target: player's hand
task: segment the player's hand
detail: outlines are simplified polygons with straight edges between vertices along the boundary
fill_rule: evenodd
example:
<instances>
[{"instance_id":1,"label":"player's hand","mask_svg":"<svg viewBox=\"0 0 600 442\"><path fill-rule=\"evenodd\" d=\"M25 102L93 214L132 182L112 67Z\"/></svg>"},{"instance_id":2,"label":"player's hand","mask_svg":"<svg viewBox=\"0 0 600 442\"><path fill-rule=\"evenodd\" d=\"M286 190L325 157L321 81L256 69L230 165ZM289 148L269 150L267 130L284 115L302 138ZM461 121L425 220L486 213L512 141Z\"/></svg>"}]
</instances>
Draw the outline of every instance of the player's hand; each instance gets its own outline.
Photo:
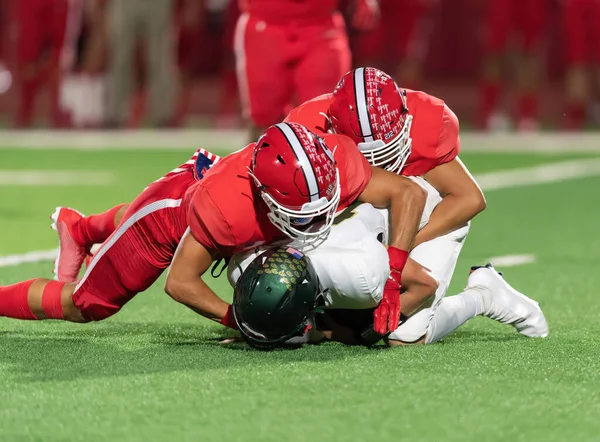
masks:
<instances>
[{"instance_id":1,"label":"player's hand","mask_svg":"<svg viewBox=\"0 0 600 442\"><path fill-rule=\"evenodd\" d=\"M352 27L357 30L362 31L368 31L374 29L378 22L380 17L380 12L379 5L377 0L356 0L356 6L352 18Z\"/></svg>"},{"instance_id":2,"label":"player's hand","mask_svg":"<svg viewBox=\"0 0 600 442\"><path fill-rule=\"evenodd\" d=\"M400 303L401 273L405 266L408 259L408 252L389 245L388 250L390 269L389 277L384 287L382 299L380 303L374 312L374 330L381 335L394 331L398 326L400 318Z\"/></svg>"},{"instance_id":3,"label":"player's hand","mask_svg":"<svg viewBox=\"0 0 600 442\"><path fill-rule=\"evenodd\" d=\"M384 288L382 300L374 312L374 330L381 335L385 335L388 331L392 332L398 327L400 316L400 304L401 274L398 270L391 269L390 274Z\"/></svg>"}]
</instances>

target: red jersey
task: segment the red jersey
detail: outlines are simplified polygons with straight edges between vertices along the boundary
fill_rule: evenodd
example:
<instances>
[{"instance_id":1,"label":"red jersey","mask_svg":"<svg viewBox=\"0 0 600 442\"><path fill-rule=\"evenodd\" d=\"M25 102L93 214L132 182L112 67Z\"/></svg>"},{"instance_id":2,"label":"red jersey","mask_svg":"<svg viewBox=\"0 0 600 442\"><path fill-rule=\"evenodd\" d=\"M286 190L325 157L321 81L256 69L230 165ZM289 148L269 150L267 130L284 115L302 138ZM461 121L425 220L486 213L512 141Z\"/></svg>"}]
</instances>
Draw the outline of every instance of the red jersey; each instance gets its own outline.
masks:
<instances>
[{"instance_id":1,"label":"red jersey","mask_svg":"<svg viewBox=\"0 0 600 442\"><path fill-rule=\"evenodd\" d=\"M248 170L251 165L254 143L245 148L222 159L204 178L189 189L185 198L184 205L187 211L187 220L192 234L199 243L223 257L260 246L289 238L270 222L267 216L268 209L256 191ZM338 210L342 210L358 198L370 180L371 174L371 167L352 141L344 136L328 135L327 141L334 154L340 176L341 196Z\"/></svg>"},{"instance_id":2,"label":"red jersey","mask_svg":"<svg viewBox=\"0 0 600 442\"><path fill-rule=\"evenodd\" d=\"M316 23L331 19L331 15L338 9L338 0L304 0L300 1L296 0L239 0L240 10L247 13L256 18L264 20L269 23L289 24L298 23Z\"/></svg>"},{"instance_id":3,"label":"red jersey","mask_svg":"<svg viewBox=\"0 0 600 442\"><path fill-rule=\"evenodd\" d=\"M417 176L425 174L440 165L451 161L458 155L460 147L459 124L457 117L447 105L440 99L420 91L407 90L407 105L410 113L413 117L411 128L412 150L401 172L405 176ZM332 98L332 94L324 94L302 104L290 112L284 121L300 123L317 133L323 134L328 128L328 123L326 117Z\"/></svg>"}]
</instances>

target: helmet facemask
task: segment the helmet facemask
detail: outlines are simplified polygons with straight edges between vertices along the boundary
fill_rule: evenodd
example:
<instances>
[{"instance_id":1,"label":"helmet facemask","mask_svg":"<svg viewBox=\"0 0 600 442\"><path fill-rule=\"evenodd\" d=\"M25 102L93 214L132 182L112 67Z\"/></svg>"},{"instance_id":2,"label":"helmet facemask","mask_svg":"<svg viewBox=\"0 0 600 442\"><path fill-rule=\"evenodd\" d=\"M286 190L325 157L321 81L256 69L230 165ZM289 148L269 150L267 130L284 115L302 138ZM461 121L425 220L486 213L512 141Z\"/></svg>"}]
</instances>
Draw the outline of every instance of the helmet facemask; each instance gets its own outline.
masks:
<instances>
[{"instance_id":1,"label":"helmet facemask","mask_svg":"<svg viewBox=\"0 0 600 442\"><path fill-rule=\"evenodd\" d=\"M410 135L411 126L413 117L411 115L407 115L402 129L398 135L388 143L380 139L372 141L365 141L357 144L359 149L372 166L379 167L394 173L400 173L411 152L412 144L412 139Z\"/></svg>"},{"instance_id":2,"label":"helmet facemask","mask_svg":"<svg viewBox=\"0 0 600 442\"><path fill-rule=\"evenodd\" d=\"M253 174L250 174L253 178L259 190L259 193L269 209L268 218L274 225L289 237L302 243L308 244L323 240L327 237L335 219L335 215L340 201L341 191L339 172L336 168L336 177L334 193L329 201L326 197L322 197L318 200L305 203L300 210L296 210L285 207L276 201L268 191ZM318 222L321 218L323 222Z\"/></svg>"}]
</instances>

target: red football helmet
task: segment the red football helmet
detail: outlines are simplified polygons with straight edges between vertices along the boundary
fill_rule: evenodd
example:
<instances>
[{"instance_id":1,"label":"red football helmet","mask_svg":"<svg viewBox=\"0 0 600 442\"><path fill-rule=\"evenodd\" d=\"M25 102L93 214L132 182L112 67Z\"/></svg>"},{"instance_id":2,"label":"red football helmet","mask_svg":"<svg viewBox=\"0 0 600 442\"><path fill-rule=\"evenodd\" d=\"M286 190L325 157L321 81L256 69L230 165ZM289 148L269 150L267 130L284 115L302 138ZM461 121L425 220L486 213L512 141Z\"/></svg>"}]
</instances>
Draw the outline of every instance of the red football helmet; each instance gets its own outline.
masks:
<instances>
[{"instance_id":1,"label":"red football helmet","mask_svg":"<svg viewBox=\"0 0 600 442\"><path fill-rule=\"evenodd\" d=\"M313 242L327 236L332 225L340 199L340 188L339 173L332 153L323 140L303 126L297 123L279 123L271 127L260 137L255 146L251 174L263 199L269 208L268 216L272 223L291 238L307 242Z\"/></svg>"},{"instance_id":2,"label":"red football helmet","mask_svg":"<svg viewBox=\"0 0 600 442\"><path fill-rule=\"evenodd\" d=\"M375 68L361 67L349 72L341 79L333 93L333 99L329 109L328 115L333 131L351 137L357 144L359 149L373 166L382 167L394 173L399 173L411 152L412 141L410 135L412 117L409 113L406 102L406 92L401 90L390 76Z\"/></svg>"}]
</instances>

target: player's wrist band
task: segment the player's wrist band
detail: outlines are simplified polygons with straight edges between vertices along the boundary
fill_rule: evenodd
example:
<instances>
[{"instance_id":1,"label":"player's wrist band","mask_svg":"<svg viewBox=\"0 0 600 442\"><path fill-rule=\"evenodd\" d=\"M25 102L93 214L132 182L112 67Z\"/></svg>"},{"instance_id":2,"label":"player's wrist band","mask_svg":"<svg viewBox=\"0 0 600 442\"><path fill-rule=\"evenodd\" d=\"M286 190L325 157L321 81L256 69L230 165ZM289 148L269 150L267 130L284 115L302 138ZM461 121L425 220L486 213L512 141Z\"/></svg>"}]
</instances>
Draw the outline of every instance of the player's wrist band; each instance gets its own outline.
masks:
<instances>
[{"instance_id":1,"label":"player's wrist band","mask_svg":"<svg viewBox=\"0 0 600 442\"><path fill-rule=\"evenodd\" d=\"M238 327L233 315L232 310L232 305L229 305L229 306L225 315L221 321L219 323L235 330L238 330Z\"/></svg>"},{"instance_id":2,"label":"player's wrist band","mask_svg":"<svg viewBox=\"0 0 600 442\"><path fill-rule=\"evenodd\" d=\"M396 270L400 272L402 271L407 261L409 253L407 251L399 249L390 245L388 248L388 252L390 267L391 269Z\"/></svg>"}]
</instances>

